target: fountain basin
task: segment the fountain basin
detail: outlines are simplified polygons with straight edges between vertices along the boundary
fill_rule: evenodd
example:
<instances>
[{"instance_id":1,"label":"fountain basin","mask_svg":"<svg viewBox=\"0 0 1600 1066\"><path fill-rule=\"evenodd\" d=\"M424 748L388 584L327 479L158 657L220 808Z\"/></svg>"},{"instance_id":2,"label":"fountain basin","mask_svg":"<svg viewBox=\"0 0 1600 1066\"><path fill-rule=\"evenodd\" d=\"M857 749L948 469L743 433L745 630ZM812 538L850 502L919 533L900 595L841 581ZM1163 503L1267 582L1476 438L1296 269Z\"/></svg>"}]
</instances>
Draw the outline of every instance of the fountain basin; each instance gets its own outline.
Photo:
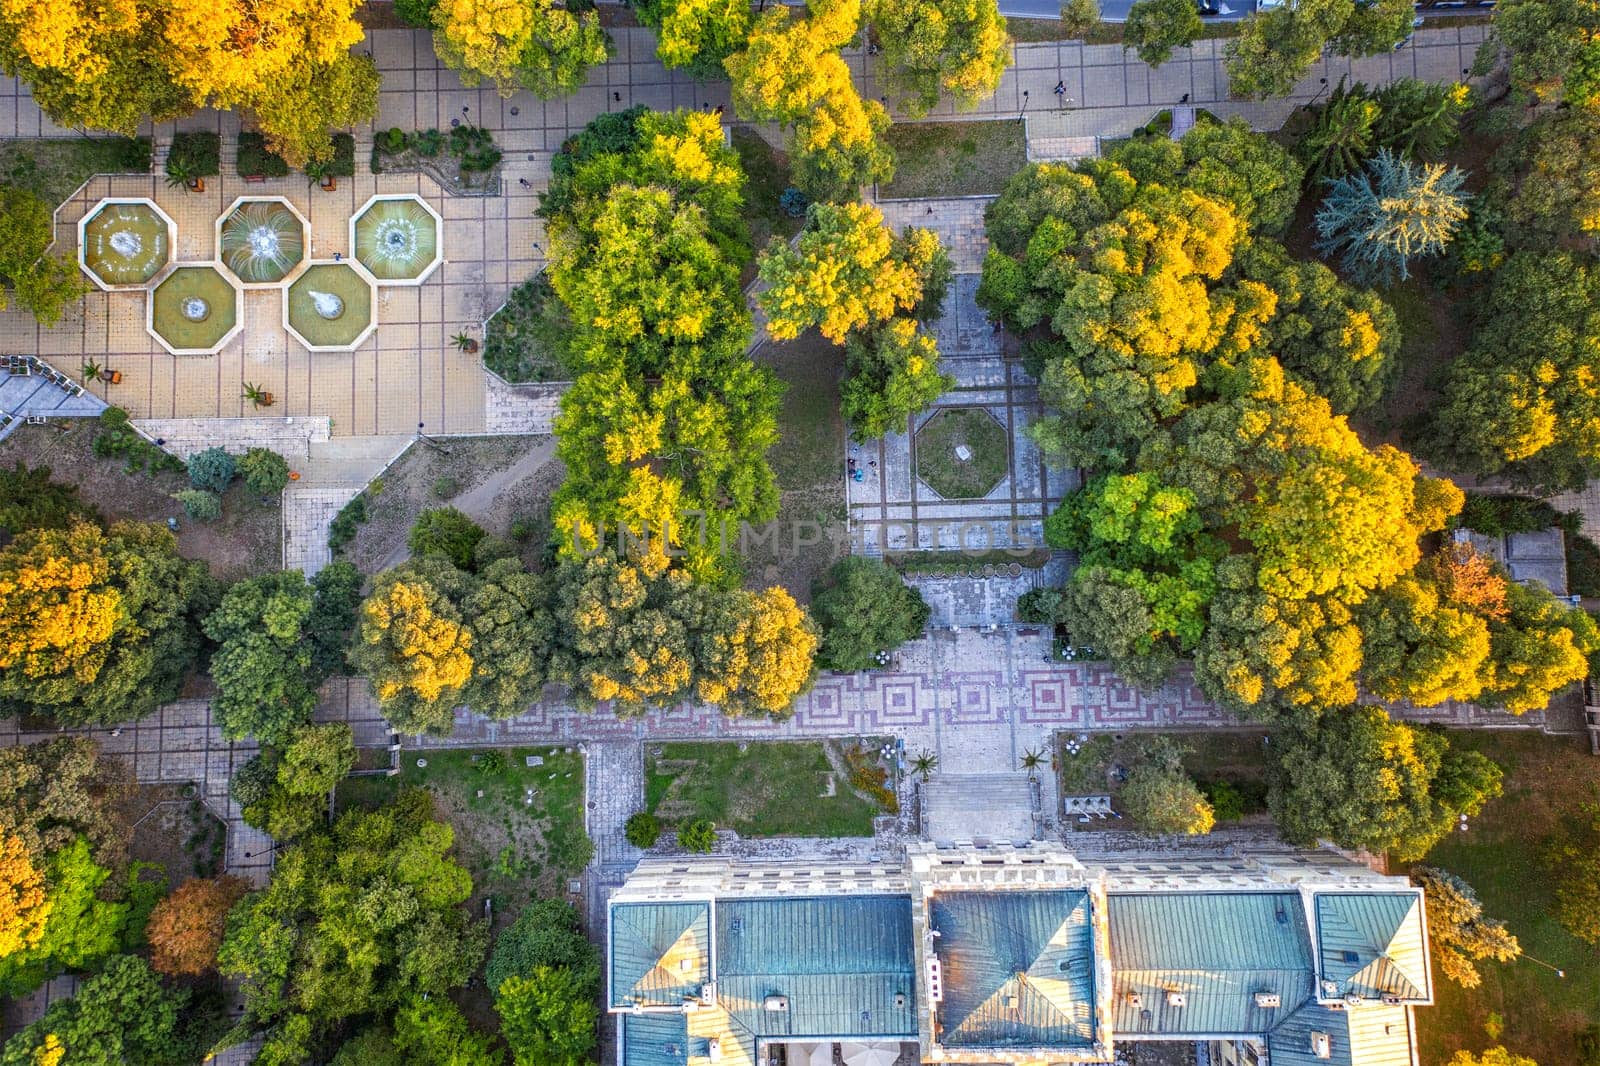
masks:
<instances>
[{"instance_id":1,"label":"fountain basin","mask_svg":"<svg viewBox=\"0 0 1600 1066\"><path fill-rule=\"evenodd\" d=\"M320 262L311 264L284 290L284 327L310 351L349 351L359 346L376 328L374 283L362 270L347 262Z\"/></svg>"},{"instance_id":2,"label":"fountain basin","mask_svg":"<svg viewBox=\"0 0 1600 1066\"><path fill-rule=\"evenodd\" d=\"M110 291L144 288L166 268L171 258L175 239L175 223L153 201L145 198L103 199L78 222L78 254L80 266L99 288Z\"/></svg>"},{"instance_id":3,"label":"fountain basin","mask_svg":"<svg viewBox=\"0 0 1600 1066\"><path fill-rule=\"evenodd\" d=\"M442 217L425 201L416 195L384 195L371 197L350 219L350 246L355 257L380 284L420 285L442 261Z\"/></svg>"},{"instance_id":4,"label":"fountain basin","mask_svg":"<svg viewBox=\"0 0 1600 1066\"><path fill-rule=\"evenodd\" d=\"M240 291L214 265L178 265L152 291L147 300L147 329L171 353L177 355L212 355L228 344L242 329Z\"/></svg>"},{"instance_id":5,"label":"fountain basin","mask_svg":"<svg viewBox=\"0 0 1600 1066\"><path fill-rule=\"evenodd\" d=\"M216 221L217 256L223 267L246 289L271 288L292 276L305 260L309 248L310 226L306 219L290 201L281 197L247 197L238 197Z\"/></svg>"}]
</instances>

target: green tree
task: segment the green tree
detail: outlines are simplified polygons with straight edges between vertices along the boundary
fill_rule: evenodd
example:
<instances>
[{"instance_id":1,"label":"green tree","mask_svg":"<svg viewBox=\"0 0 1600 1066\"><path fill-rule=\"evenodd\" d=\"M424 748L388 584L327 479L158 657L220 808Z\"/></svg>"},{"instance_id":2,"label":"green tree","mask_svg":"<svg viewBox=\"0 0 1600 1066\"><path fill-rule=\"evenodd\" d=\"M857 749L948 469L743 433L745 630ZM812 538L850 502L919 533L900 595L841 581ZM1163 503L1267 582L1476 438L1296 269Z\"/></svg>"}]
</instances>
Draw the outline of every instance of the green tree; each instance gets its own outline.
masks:
<instances>
[{"instance_id":1,"label":"green tree","mask_svg":"<svg viewBox=\"0 0 1600 1066\"><path fill-rule=\"evenodd\" d=\"M661 830L660 823L656 816L647 811L639 811L629 817L625 827L626 838L630 844L643 849L652 848L659 838Z\"/></svg>"},{"instance_id":2,"label":"green tree","mask_svg":"<svg viewBox=\"0 0 1600 1066\"><path fill-rule=\"evenodd\" d=\"M309 719L320 685L340 663L353 619L358 576L349 563L334 563L310 585L298 571L281 572L243 580L230 587L202 626L206 635L218 645L209 669L220 690L214 706L223 734L232 741L253 735L266 744L283 744L292 729Z\"/></svg>"},{"instance_id":3,"label":"green tree","mask_svg":"<svg viewBox=\"0 0 1600 1066\"><path fill-rule=\"evenodd\" d=\"M708 820L692 820L680 824L677 833L677 841L680 847L692 852L709 854L715 848L716 838L716 828L714 823Z\"/></svg>"},{"instance_id":4,"label":"green tree","mask_svg":"<svg viewBox=\"0 0 1600 1066\"><path fill-rule=\"evenodd\" d=\"M510 717L524 712L540 695L548 678L547 671L557 633L549 582L545 577L527 572L517 560L501 560L484 569L481 583L466 599L464 612L472 631L475 653L472 676L463 699L477 711L495 717Z\"/></svg>"},{"instance_id":5,"label":"green tree","mask_svg":"<svg viewBox=\"0 0 1600 1066\"><path fill-rule=\"evenodd\" d=\"M881 68L891 86L906 94L900 105L912 117L920 117L937 105L942 94L952 96L958 110L970 110L994 94L1004 73L1012 61L1012 44L995 0L915 0L909 3L895 3L890 0L866 0L864 10L882 47Z\"/></svg>"},{"instance_id":6,"label":"green tree","mask_svg":"<svg viewBox=\"0 0 1600 1066\"><path fill-rule=\"evenodd\" d=\"M751 6L738 0L642 0L634 9L640 22L656 31L658 56L667 67L684 67L693 76L701 80L725 79L727 75L724 65L726 58L745 45L751 22Z\"/></svg>"},{"instance_id":7,"label":"green tree","mask_svg":"<svg viewBox=\"0 0 1600 1066\"><path fill-rule=\"evenodd\" d=\"M195 521L206 522L216 521L222 514L221 498L216 492L200 489L186 489L172 494L171 498L181 504L186 514Z\"/></svg>"},{"instance_id":8,"label":"green tree","mask_svg":"<svg viewBox=\"0 0 1600 1066\"><path fill-rule=\"evenodd\" d=\"M1493 33L1511 53L1510 72L1513 84L1543 102L1561 101L1579 107L1591 107L1600 100L1600 9L1590 0L1512 0L1496 10Z\"/></svg>"},{"instance_id":9,"label":"green tree","mask_svg":"<svg viewBox=\"0 0 1600 1066\"><path fill-rule=\"evenodd\" d=\"M485 970L485 979L491 991L498 994L508 979L529 975L539 968L574 972L598 989L601 963L599 953L583 933L579 914L573 906L562 899L536 898L523 909L513 923L499 934Z\"/></svg>"},{"instance_id":10,"label":"green tree","mask_svg":"<svg viewBox=\"0 0 1600 1066\"><path fill-rule=\"evenodd\" d=\"M1210 801L1181 767L1166 766L1153 762L1143 762L1132 769L1118 796L1119 803L1137 828L1152 833L1199 835L1209 833L1216 820Z\"/></svg>"},{"instance_id":11,"label":"green tree","mask_svg":"<svg viewBox=\"0 0 1600 1066\"><path fill-rule=\"evenodd\" d=\"M1295 714L1274 736L1275 759L1271 768L1268 803L1287 841L1307 846L1324 837L1341 846L1390 853L1398 862L1418 858L1450 831L1460 814L1477 814L1487 800L1501 794L1501 769L1477 752L1453 750L1443 730L1419 729L1393 721L1378 707L1356 706L1319 715Z\"/></svg>"},{"instance_id":12,"label":"green tree","mask_svg":"<svg viewBox=\"0 0 1600 1066\"><path fill-rule=\"evenodd\" d=\"M1348 285L1322 263L1293 260L1282 246L1268 239L1257 239L1241 252L1237 266L1242 275L1267 287L1276 296L1274 311L1263 327L1262 346L1275 353L1283 368L1327 400L1334 413L1344 414L1371 409L1381 398L1394 377L1401 339L1398 321L1390 306L1372 291Z\"/></svg>"},{"instance_id":13,"label":"green tree","mask_svg":"<svg viewBox=\"0 0 1600 1066\"><path fill-rule=\"evenodd\" d=\"M1063 30L1068 37L1074 39L1082 39L1101 21L1100 5L1097 0L1062 0L1060 15Z\"/></svg>"},{"instance_id":14,"label":"green tree","mask_svg":"<svg viewBox=\"0 0 1600 1066\"><path fill-rule=\"evenodd\" d=\"M1485 196L1491 211L1504 215L1503 229L1511 245L1544 252L1571 244L1589 245L1600 232L1600 110L1586 109L1560 109L1531 121L1491 162L1491 180Z\"/></svg>"},{"instance_id":15,"label":"green tree","mask_svg":"<svg viewBox=\"0 0 1600 1066\"><path fill-rule=\"evenodd\" d=\"M1425 891L1429 941L1440 968L1446 977L1465 988L1477 988L1482 981L1474 962L1485 958L1508 963L1521 955L1519 942L1500 921L1485 916L1475 892L1464 880L1441 869L1425 866L1412 867L1410 878Z\"/></svg>"},{"instance_id":16,"label":"green tree","mask_svg":"<svg viewBox=\"0 0 1600 1066\"><path fill-rule=\"evenodd\" d=\"M1230 91L1237 97L1256 99L1287 95L1307 73L1328 42L1348 20L1355 7L1353 0L1302 0L1255 13L1243 21L1239 35L1229 40L1225 52Z\"/></svg>"},{"instance_id":17,"label":"green tree","mask_svg":"<svg viewBox=\"0 0 1600 1066\"><path fill-rule=\"evenodd\" d=\"M1281 234L1287 227L1299 203L1302 169L1290 153L1237 118L1220 123L1201 115L1195 126L1178 141L1167 138L1135 138L1111 149L1107 156L1122 166L1141 183L1186 188L1202 196L1230 204L1244 225L1253 233Z\"/></svg>"},{"instance_id":18,"label":"green tree","mask_svg":"<svg viewBox=\"0 0 1600 1066\"><path fill-rule=\"evenodd\" d=\"M1140 60L1157 68L1169 59L1175 49L1189 47L1205 28L1195 4L1189 0L1135 0L1128 12L1124 30L1124 49L1136 49Z\"/></svg>"},{"instance_id":19,"label":"green tree","mask_svg":"<svg viewBox=\"0 0 1600 1066\"><path fill-rule=\"evenodd\" d=\"M454 837L448 825L431 820L431 801L423 792L404 792L392 805L376 812L348 811L329 830L315 832L280 852L268 886L245 897L232 911L218 960L221 973L242 981L245 1029L266 1034L259 1062L285 1065L310 1060L312 1047L354 1017L393 1012L422 994L437 998L465 983L481 962L486 942L485 926L469 919L462 907L473 891L469 874L450 857Z\"/></svg>"},{"instance_id":20,"label":"green tree","mask_svg":"<svg viewBox=\"0 0 1600 1066\"><path fill-rule=\"evenodd\" d=\"M1319 252L1340 255L1344 270L1358 280L1381 282L1408 277L1411 260L1440 253L1466 217L1465 194L1460 191L1466 175L1458 169L1436 164L1416 165L1381 149L1364 171L1333 180L1316 217Z\"/></svg>"},{"instance_id":21,"label":"green tree","mask_svg":"<svg viewBox=\"0 0 1600 1066\"><path fill-rule=\"evenodd\" d=\"M220 494L228 488L236 475L236 462L234 457L220 447L212 447L196 453L187 461L187 470L191 484L194 488Z\"/></svg>"},{"instance_id":22,"label":"green tree","mask_svg":"<svg viewBox=\"0 0 1600 1066\"><path fill-rule=\"evenodd\" d=\"M265 495L280 493L288 484L290 471L287 461L276 452L266 448L249 448L237 461L237 470L250 492Z\"/></svg>"},{"instance_id":23,"label":"green tree","mask_svg":"<svg viewBox=\"0 0 1600 1066\"><path fill-rule=\"evenodd\" d=\"M100 525L101 517L91 505L81 499L77 486L51 480L51 469L43 466L30 468L19 459L13 469L0 468L0 532L12 536L33 528L67 529L81 520Z\"/></svg>"},{"instance_id":24,"label":"green tree","mask_svg":"<svg viewBox=\"0 0 1600 1066\"><path fill-rule=\"evenodd\" d=\"M422 510L408 536L408 548L414 556L438 555L448 560L459 569L472 570L477 547L485 534L483 529L464 513L453 507L439 507Z\"/></svg>"},{"instance_id":25,"label":"green tree","mask_svg":"<svg viewBox=\"0 0 1600 1066\"><path fill-rule=\"evenodd\" d=\"M0 994L15 996L26 994L65 970L90 970L123 948L127 938L131 907L128 902L110 898L117 891L109 869L94 862L87 840L78 838L50 854L45 864L46 899L48 914L42 938L36 943L0 958Z\"/></svg>"},{"instance_id":26,"label":"green tree","mask_svg":"<svg viewBox=\"0 0 1600 1066\"><path fill-rule=\"evenodd\" d=\"M1472 103L1472 93L1465 84L1441 84L1413 78L1401 78L1379 89L1374 96L1381 111L1375 131L1376 143L1406 158L1432 159L1440 156L1459 140L1461 122ZM1408 22L1412 14L1408 9L1406 16Z\"/></svg>"},{"instance_id":27,"label":"green tree","mask_svg":"<svg viewBox=\"0 0 1600 1066\"><path fill-rule=\"evenodd\" d=\"M931 612L920 593L881 561L862 556L849 556L833 564L823 582L813 590L812 610L823 632L817 662L826 668L837 670L861 670L878 665L876 656L922 634Z\"/></svg>"},{"instance_id":28,"label":"green tree","mask_svg":"<svg viewBox=\"0 0 1600 1066\"><path fill-rule=\"evenodd\" d=\"M1329 41L1331 49L1338 55L1354 57L1380 55L1393 49L1406 40L1412 32L1416 11L1410 0L1372 0L1356 3L1343 23Z\"/></svg>"},{"instance_id":29,"label":"green tree","mask_svg":"<svg viewBox=\"0 0 1600 1066\"><path fill-rule=\"evenodd\" d=\"M1431 451L1454 466L1481 476L1501 474L1515 484L1552 492L1579 487L1600 470L1600 399L1589 385L1590 363L1588 338L1600 309L1600 273L1583 260L1564 252L1523 252L1511 256L1497 272L1483 304L1480 322L1467 353L1445 369L1441 400L1434 406L1428 438Z\"/></svg>"},{"instance_id":30,"label":"green tree","mask_svg":"<svg viewBox=\"0 0 1600 1066\"><path fill-rule=\"evenodd\" d=\"M850 424L852 438L862 442L878 439L892 429L903 429L908 417L922 410L955 385L955 378L942 372L935 338L918 330L915 321L895 317L873 332L851 334L846 343L845 377L840 386L841 412Z\"/></svg>"},{"instance_id":31,"label":"green tree","mask_svg":"<svg viewBox=\"0 0 1600 1066\"><path fill-rule=\"evenodd\" d=\"M42 1018L8 1039L0 1053L2 1066L38 1066L57 1062L75 1064L141 1063L150 1066L181 1066L204 1054L227 1023L216 1005L199 1000L188 989L168 991L142 958L124 955L111 959L100 973L86 981L74 996L52 1001Z\"/></svg>"},{"instance_id":32,"label":"green tree","mask_svg":"<svg viewBox=\"0 0 1600 1066\"><path fill-rule=\"evenodd\" d=\"M416 998L401 1007L395 1016L393 1042L397 1050L423 1066L499 1066L504 1060L500 1050L491 1046L490 1038L473 1030L465 1017L452 1001L442 996L430 999Z\"/></svg>"},{"instance_id":33,"label":"green tree","mask_svg":"<svg viewBox=\"0 0 1600 1066\"><path fill-rule=\"evenodd\" d=\"M1380 105L1361 82L1349 88L1343 77L1324 103L1307 107L1309 121L1296 146L1297 155L1305 166L1308 180L1315 184L1359 170L1370 159L1379 144L1377 126L1382 113Z\"/></svg>"},{"instance_id":34,"label":"green tree","mask_svg":"<svg viewBox=\"0 0 1600 1066\"><path fill-rule=\"evenodd\" d=\"M27 190L0 184L0 310L4 310L11 298L45 327L54 326L67 306L80 298L87 290L87 285L73 264L48 252L55 236L52 207ZM0 55L4 54L4 33L0 30Z\"/></svg>"},{"instance_id":35,"label":"green tree","mask_svg":"<svg viewBox=\"0 0 1600 1066\"><path fill-rule=\"evenodd\" d=\"M259 757L275 772L271 782L254 802L242 806L245 822L280 840L297 838L320 823L328 808L328 795L354 765L356 756L350 727L342 722L317 725L301 725L290 733L281 752L271 751Z\"/></svg>"},{"instance_id":36,"label":"green tree","mask_svg":"<svg viewBox=\"0 0 1600 1066\"><path fill-rule=\"evenodd\" d=\"M595 1004L600 982L592 979L589 971L567 967L539 966L524 975L513 975L501 983L494 1003L501 1020L501 1029L517 1066L578 1066L589 1061L595 1046L599 1012Z\"/></svg>"}]
</instances>

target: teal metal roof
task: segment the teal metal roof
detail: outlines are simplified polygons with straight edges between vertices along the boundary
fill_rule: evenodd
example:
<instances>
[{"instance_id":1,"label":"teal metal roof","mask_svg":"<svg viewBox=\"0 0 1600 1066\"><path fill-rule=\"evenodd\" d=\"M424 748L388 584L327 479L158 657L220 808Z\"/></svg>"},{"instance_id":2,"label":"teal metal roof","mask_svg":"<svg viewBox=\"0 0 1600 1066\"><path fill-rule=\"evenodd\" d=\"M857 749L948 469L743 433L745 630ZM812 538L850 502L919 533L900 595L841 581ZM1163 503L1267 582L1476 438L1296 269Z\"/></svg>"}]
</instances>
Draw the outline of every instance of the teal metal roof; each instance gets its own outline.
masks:
<instances>
[{"instance_id":1,"label":"teal metal roof","mask_svg":"<svg viewBox=\"0 0 1600 1066\"><path fill-rule=\"evenodd\" d=\"M1432 997L1424 928L1423 909L1420 892L1402 892L1324 893L1315 896L1314 911L1322 979L1336 982L1338 996L1356 995L1376 1000L1387 994L1424 1002Z\"/></svg>"},{"instance_id":2,"label":"teal metal roof","mask_svg":"<svg viewBox=\"0 0 1600 1066\"><path fill-rule=\"evenodd\" d=\"M930 904L930 926L939 933L934 947L942 968L943 999L938 1008L939 1043L949 1047L1085 1047L1094 1039L1094 982L1090 898L1084 890L1047 891L957 891L936 893Z\"/></svg>"},{"instance_id":3,"label":"teal metal roof","mask_svg":"<svg viewBox=\"0 0 1600 1066\"><path fill-rule=\"evenodd\" d=\"M717 1003L737 1025L764 1039L916 1037L915 961L909 896L847 896L840 897L719 900L716 905L716 957ZM786 997L785 1010L766 1010L765 1003L769 996Z\"/></svg>"},{"instance_id":4,"label":"teal metal roof","mask_svg":"<svg viewBox=\"0 0 1600 1066\"><path fill-rule=\"evenodd\" d=\"M610 997L612 1006L623 1007L637 1003L648 1006L677 1006L686 996L698 995L702 985L710 980L709 904L702 902L670 903L618 904L610 912L611 963Z\"/></svg>"},{"instance_id":5,"label":"teal metal roof","mask_svg":"<svg viewBox=\"0 0 1600 1066\"><path fill-rule=\"evenodd\" d=\"M622 1066L685 1066L693 1043L705 1044L704 1040L696 1041L688 1035L685 1014L656 1014L622 1015ZM703 1048L694 1053L704 1054Z\"/></svg>"},{"instance_id":6,"label":"teal metal roof","mask_svg":"<svg viewBox=\"0 0 1600 1066\"><path fill-rule=\"evenodd\" d=\"M1113 894L1108 897L1109 953L1113 969L1113 1033L1204 1036L1262 1034L1286 1018L1315 992L1312 956L1300 895L1294 893L1214 892L1186 893ZM1268 992L1280 996L1278 1008L1256 1006L1255 993ZM1183 993L1182 1007L1169 1002L1168 992Z\"/></svg>"},{"instance_id":7,"label":"teal metal roof","mask_svg":"<svg viewBox=\"0 0 1600 1066\"><path fill-rule=\"evenodd\" d=\"M1272 1066L1412 1066L1410 1023L1405 1007L1369 1005L1350 1010L1331 1010L1311 1002L1299 1009L1268 1035L1268 1051ZM1327 1034L1331 1057L1321 1058L1315 1053L1312 1042L1314 1033Z\"/></svg>"}]
</instances>

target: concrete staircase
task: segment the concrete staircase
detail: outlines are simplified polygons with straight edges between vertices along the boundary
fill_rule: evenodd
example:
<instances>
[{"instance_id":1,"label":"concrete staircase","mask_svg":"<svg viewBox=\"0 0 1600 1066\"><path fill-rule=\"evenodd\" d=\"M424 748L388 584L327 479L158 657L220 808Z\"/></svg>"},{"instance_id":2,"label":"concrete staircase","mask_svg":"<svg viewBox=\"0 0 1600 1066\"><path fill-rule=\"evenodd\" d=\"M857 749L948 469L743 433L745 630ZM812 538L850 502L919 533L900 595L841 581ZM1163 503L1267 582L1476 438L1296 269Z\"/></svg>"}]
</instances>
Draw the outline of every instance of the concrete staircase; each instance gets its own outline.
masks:
<instances>
[{"instance_id":1,"label":"concrete staircase","mask_svg":"<svg viewBox=\"0 0 1600 1066\"><path fill-rule=\"evenodd\" d=\"M944 774L936 771L929 782L922 786L922 835L937 841L952 842L966 840L1020 841L1035 837L1034 790L1027 773L1018 771L983 774Z\"/></svg>"}]
</instances>

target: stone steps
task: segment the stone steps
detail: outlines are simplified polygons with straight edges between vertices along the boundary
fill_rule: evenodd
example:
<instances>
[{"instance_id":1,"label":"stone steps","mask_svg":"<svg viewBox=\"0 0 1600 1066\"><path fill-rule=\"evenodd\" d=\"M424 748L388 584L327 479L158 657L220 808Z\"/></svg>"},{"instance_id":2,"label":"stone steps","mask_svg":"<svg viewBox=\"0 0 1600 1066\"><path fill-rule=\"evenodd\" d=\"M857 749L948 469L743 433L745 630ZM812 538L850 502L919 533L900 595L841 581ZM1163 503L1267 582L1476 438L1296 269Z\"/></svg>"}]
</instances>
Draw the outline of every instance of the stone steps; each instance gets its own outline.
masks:
<instances>
[{"instance_id":1,"label":"stone steps","mask_svg":"<svg viewBox=\"0 0 1600 1066\"><path fill-rule=\"evenodd\" d=\"M936 772L922 790L922 818L924 834L935 840L950 841L983 839L1008 841L1027 840L1034 836L1032 787L1026 772L1013 771L988 774L945 774Z\"/></svg>"}]
</instances>

